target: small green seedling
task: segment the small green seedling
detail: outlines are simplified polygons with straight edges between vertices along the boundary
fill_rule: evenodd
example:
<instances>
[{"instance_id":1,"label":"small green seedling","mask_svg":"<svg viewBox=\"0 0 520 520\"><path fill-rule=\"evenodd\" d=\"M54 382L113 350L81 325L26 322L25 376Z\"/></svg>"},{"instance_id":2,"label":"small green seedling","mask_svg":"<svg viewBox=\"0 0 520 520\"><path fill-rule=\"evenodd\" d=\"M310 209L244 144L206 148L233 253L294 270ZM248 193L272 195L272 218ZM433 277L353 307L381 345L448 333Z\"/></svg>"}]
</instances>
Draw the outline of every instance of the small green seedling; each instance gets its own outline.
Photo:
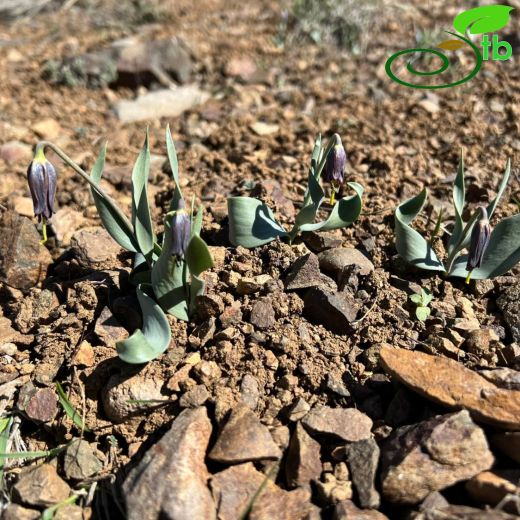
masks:
<instances>
[{"instance_id":1,"label":"small green seedling","mask_svg":"<svg viewBox=\"0 0 520 520\"><path fill-rule=\"evenodd\" d=\"M421 292L410 295L410 299L416 306L415 314L418 320L424 322L430 316L431 310L428 306L433 299L433 295L431 293L428 289L421 288Z\"/></svg>"},{"instance_id":2,"label":"small green seedling","mask_svg":"<svg viewBox=\"0 0 520 520\"><path fill-rule=\"evenodd\" d=\"M171 134L168 127L166 133L167 152L175 185L169 212L165 215L162 239L159 243L153 227L147 189L150 167L150 154L148 134L132 171L132 213L130 221L109 195L100 186L101 178L105 163L106 145L102 148L90 176L58 147L52 143L45 141L38 143L33 161L28 169L28 179L36 215L43 226L44 242L46 238L46 222L52 217L57 178L55 169L44 156L44 149L49 148L88 183L102 223L110 235L120 246L134 254L134 268L130 278L136 286L136 292L143 316L143 328L134 332L129 338L117 343L118 356L125 362L136 364L148 362L167 350L171 340L171 330L165 312L187 322L195 309L196 297L204 292L205 284L199 275L213 266L212 257L206 244L200 236L203 214L202 205L194 215L193 207L187 212L180 187L177 156Z\"/></svg>"},{"instance_id":3,"label":"small green seedling","mask_svg":"<svg viewBox=\"0 0 520 520\"><path fill-rule=\"evenodd\" d=\"M335 196L343 182L346 163L346 155L340 138L336 133L323 149L321 135L315 141L308 178L308 185L301 209L297 215L292 230L288 231L276 220L271 209L259 199L248 197L232 197L228 199L229 227L229 238L233 245L252 248L266 244L278 238L285 238L291 243L300 232L332 230L350 225L358 218L362 207L363 186L353 181L346 184L356 193L349 197L343 197L335 203ZM330 202L332 209L327 219L320 222L314 221L326 195L319 182L323 172L323 181L330 183L331 187Z\"/></svg>"},{"instance_id":4,"label":"small green seedling","mask_svg":"<svg viewBox=\"0 0 520 520\"><path fill-rule=\"evenodd\" d=\"M448 253L444 262L438 258L432 247L432 241L428 241L417 231L411 225L426 203L428 192L426 188L418 195L400 204L395 211L395 226L396 248L400 256L415 267L426 270L437 271L449 276L465 278L468 283L470 278L479 279L490 279L504 274L516 265L520 260L520 213L503 219L492 230L489 221L493 215L506 188L510 175L511 165L509 159L495 198L486 206L477 208L467 223L462 220L465 204L464 164L462 154L453 189L454 223L446 249ZM435 231L441 227L439 223ZM467 254L462 253L467 249Z\"/></svg>"}]
</instances>

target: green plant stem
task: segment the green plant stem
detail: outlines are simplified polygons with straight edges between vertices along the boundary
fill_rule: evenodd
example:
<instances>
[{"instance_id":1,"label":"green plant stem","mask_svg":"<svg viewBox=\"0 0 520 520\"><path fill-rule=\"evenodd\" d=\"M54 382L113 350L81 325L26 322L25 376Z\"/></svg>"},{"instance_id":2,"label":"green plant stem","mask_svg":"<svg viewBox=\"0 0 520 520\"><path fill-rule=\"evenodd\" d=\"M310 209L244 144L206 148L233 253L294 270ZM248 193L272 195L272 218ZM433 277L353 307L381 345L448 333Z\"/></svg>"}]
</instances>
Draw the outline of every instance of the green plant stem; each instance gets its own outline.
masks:
<instances>
[{"instance_id":1,"label":"green plant stem","mask_svg":"<svg viewBox=\"0 0 520 520\"><path fill-rule=\"evenodd\" d=\"M132 231L133 227L127 217L120 209L115 202L105 190L91 179L89 175L55 144L48 141L40 141L36 146L35 154L40 149L49 148L59 156L62 161L66 164L85 180L95 191L109 203L112 208Z\"/></svg>"},{"instance_id":2,"label":"green plant stem","mask_svg":"<svg viewBox=\"0 0 520 520\"><path fill-rule=\"evenodd\" d=\"M475 222L476 222L479 216L479 212L475 212L471 218L466 225L458 241L452 251L449 255L446 261L447 266L445 271L448 276L451 272L455 261L464 247L465 247L464 243Z\"/></svg>"},{"instance_id":3,"label":"green plant stem","mask_svg":"<svg viewBox=\"0 0 520 520\"><path fill-rule=\"evenodd\" d=\"M131 231L133 227L125 214L120 209L117 204L109 194L98 184L93 181L87 173L56 145L49 141L41 141L37 143L35 153L36 153L41 149L49 148L66 164L85 180L96 192L108 202L114 211L125 223ZM162 248L158 243L154 241L153 250L157 255L160 255Z\"/></svg>"}]
</instances>

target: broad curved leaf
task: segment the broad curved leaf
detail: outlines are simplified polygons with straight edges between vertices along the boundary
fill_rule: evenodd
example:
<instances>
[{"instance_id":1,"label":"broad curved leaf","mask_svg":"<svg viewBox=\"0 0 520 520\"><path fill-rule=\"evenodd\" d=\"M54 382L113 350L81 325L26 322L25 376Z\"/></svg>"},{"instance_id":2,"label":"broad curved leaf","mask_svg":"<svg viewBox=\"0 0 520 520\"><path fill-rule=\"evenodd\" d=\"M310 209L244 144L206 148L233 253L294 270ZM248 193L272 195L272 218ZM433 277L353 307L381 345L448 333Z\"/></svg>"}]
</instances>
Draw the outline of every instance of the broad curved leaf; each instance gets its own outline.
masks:
<instances>
[{"instance_id":1,"label":"broad curved leaf","mask_svg":"<svg viewBox=\"0 0 520 520\"><path fill-rule=\"evenodd\" d=\"M131 364L139 364L148 362L154 359L164 352L169 346L171 339L171 331L169 323L165 315L158 304L139 287L136 290L143 317L143 330L137 329L130 337L125 340L117 342L116 346L119 357L124 361Z\"/></svg>"},{"instance_id":2,"label":"broad curved leaf","mask_svg":"<svg viewBox=\"0 0 520 520\"><path fill-rule=\"evenodd\" d=\"M402 258L409 263L419 268L429 270L440 271L444 271L444 266L438 259L430 244L416 230L411 227L412 223L424 206L428 193L425 187L420 194L400 204L395 211L395 224L396 246L397 251Z\"/></svg>"},{"instance_id":3,"label":"broad curved leaf","mask_svg":"<svg viewBox=\"0 0 520 520\"><path fill-rule=\"evenodd\" d=\"M300 231L316 231L320 230L324 231L336 229L350 225L359 217L362 207L362 202L363 188L359 183L353 182L349 182L346 184L355 191L355 195L349 197L345 197L339 200L334 206L328 218L324 221L316 223L311 223L300 226Z\"/></svg>"},{"instance_id":4,"label":"broad curved leaf","mask_svg":"<svg viewBox=\"0 0 520 520\"><path fill-rule=\"evenodd\" d=\"M196 307L196 300L197 296L202 295L204 292L205 286L205 282L201 279L194 275L192 277L190 287L190 300L189 309L190 315L195 311Z\"/></svg>"},{"instance_id":5,"label":"broad curved leaf","mask_svg":"<svg viewBox=\"0 0 520 520\"><path fill-rule=\"evenodd\" d=\"M520 213L500 221L493 230L490 239L489 244L484 254L481 267L472 271L471 278L478 279L484 279L493 278L504 274L517 264L520 260ZM467 255L463 255L456 260L452 271L449 276L461 277L465 278L468 274L466 270Z\"/></svg>"},{"instance_id":6,"label":"broad curved leaf","mask_svg":"<svg viewBox=\"0 0 520 520\"><path fill-rule=\"evenodd\" d=\"M151 278L153 290L159 304L164 311L184 321L188 321L188 295L186 289L186 285L189 275L188 268L185 260L175 258L171 253L172 241L171 218L167 218L165 222L162 251L160 256L153 266L151 274Z\"/></svg>"},{"instance_id":7,"label":"broad curved leaf","mask_svg":"<svg viewBox=\"0 0 520 520\"><path fill-rule=\"evenodd\" d=\"M448 252L452 251L459 241L464 228L464 223L462 218L465 202L465 190L464 167L464 161L463 152L461 149L460 161L455 181L453 187L453 199L455 214L455 224L448 245Z\"/></svg>"},{"instance_id":8,"label":"broad curved leaf","mask_svg":"<svg viewBox=\"0 0 520 520\"><path fill-rule=\"evenodd\" d=\"M280 224L276 221L272 212L268 206L258 199L247 197L230 197L228 201L229 227L229 238L231 243L236 246L240 246L248 248L253 248L270 242L274 240L278 237L286 237L288 234Z\"/></svg>"},{"instance_id":9,"label":"broad curved leaf","mask_svg":"<svg viewBox=\"0 0 520 520\"><path fill-rule=\"evenodd\" d=\"M150 156L148 132L146 134L144 145L137 159L132 172L132 220L138 245L140 251L145 257L149 258L153 250L154 236L147 191L147 185L149 176L150 162Z\"/></svg>"},{"instance_id":10,"label":"broad curved leaf","mask_svg":"<svg viewBox=\"0 0 520 520\"><path fill-rule=\"evenodd\" d=\"M130 223L121 217L119 213L114 209L112 203L103 197L91 186L90 189L99 215L103 225L111 236L120 246L129 251L136 252L138 248ZM105 144L101 150L97 159L91 171L90 177L95 184L99 185L104 167L106 155L107 145Z\"/></svg>"},{"instance_id":11,"label":"broad curved leaf","mask_svg":"<svg viewBox=\"0 0 520 520\"><path fill-rule=\"evenodd\" d=\"M204 271L213 267L213 260L209 250L205 242L198 234L194 234L190 240L185 255L187 265L191 274L198 277Z\"/></svg>"},{"instance_id":12,"label":"broad curved leaf","mask_svg":"<svg viewBox=\"0 0 520 520\"><path fill-rule=\"evenodd\" d=\"M497 32L508 24L510 19L510 13L514 8L507 5L486 5L464 11L455 17L453 24L454 28L463 35L468 30L470 34L480 34Z\"/></svg>"}]
</instances>

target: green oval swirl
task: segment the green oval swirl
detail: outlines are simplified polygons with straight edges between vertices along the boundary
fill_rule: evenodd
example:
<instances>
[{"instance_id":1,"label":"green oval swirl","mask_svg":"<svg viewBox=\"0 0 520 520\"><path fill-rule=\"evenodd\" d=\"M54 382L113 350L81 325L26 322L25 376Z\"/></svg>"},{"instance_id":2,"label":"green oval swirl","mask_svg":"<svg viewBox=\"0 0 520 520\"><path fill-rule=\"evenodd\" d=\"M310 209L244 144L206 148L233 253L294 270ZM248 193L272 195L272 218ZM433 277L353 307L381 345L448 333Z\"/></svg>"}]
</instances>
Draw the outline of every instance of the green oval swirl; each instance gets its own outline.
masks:
<instances>
[{"instance_id":1,"label":"green oval swirl","mask_svg":"<svg viewBox=\"0 0 520 520\"><path fill-rule=\"evenodd\" d=\"M442 65L434 71L425 72L416 70L409 62L407 65L407 70L414 75L425 76L437 75L445 71L449 66L449 60L443 53L435 49L421 48L408 49L397 52L389 57L385 64L385 69L388 76L394 81L402 85L413 88L424 89L437 89L457 86L470 80L479 72L483 61L482 55L478 47L468 39L456 33L445 31L447 33L452 35L470 45L475 55L475 65L472 71L465 77L457 81L448 84L436 85L418 85L401 80L394 74L391 68L394 61L401 56L411 53L422 52L426 52L435 55L441 59Z\"/></svg>"}]
</instances>

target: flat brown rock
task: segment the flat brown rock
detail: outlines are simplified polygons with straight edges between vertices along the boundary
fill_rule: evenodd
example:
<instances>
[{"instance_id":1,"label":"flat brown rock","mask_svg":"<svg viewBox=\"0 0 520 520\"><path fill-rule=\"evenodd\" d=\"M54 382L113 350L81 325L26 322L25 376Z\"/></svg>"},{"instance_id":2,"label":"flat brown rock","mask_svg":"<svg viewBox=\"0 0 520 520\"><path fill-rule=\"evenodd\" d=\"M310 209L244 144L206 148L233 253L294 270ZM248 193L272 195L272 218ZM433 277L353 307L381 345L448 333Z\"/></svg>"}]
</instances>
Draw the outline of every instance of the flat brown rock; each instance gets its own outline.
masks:
<instances>
[{"instance_id":1,"label":"flat brown rock","mask_svg":"<svg viewBox=\"0 0 520 520\"><path fill-rule=\"evenodd\" d=\"M129 474L123 485L123 491L126 503L128 520L156 520L160 518L166 518L178 520L191 520L197 518L211 520L216 518L216 510L207 482L209 475L204 461L212 427L205 408L201 407L196 409L187 409L180 413L173 423L170 430L153 446L148 450L140 462Z\"/></svg>"},{"instance_id":2,"label":"flat brown rock","mask_svg":"<svg viewBox=\"0 0 520 520\"><path fill-rule=\"evenodd\" d=\"M313 435L322 435L335 437L348 442L354 442L370 438L371 435L372 421L367 415L354 408L333 408L326 406L316 406L303 418L302 423L309 432Z\"/></svg>"},{"instance_id":3,"label":"flat brown rock","mask_svg":"<svg viewBox=\"0 0 520 520\"><path fill-rule=\"evenodd\" d=\"M263 460L275 460L281 457L280 450L274 441L267 427L263 425L251 409L244 405L239 405L233 410L229 419L225 425L209 455L210 459L218 462L234 464L243 462Z\"/></svg>"},{"instance_id":4,"label":"flat brown rock","mask_svg":"<svg viewBox=\"0 0 520 520\"><path fill-rule=\"evenodd\" d=\"M246 463L231 467L214 475L210 483L215 502L218 506L218 520L235 520L242 517L242 515L254 499L248 518L252 520L303 520L313 508L310 502L310 492L300 488L293 491L285 491L281 489L262 473L256 470L252 463Z\"/></svg>"},{"instance_id":5,"label":"flat brown rock","mask_svg":"<svg viewBox=\"0 0 520 520\"><path fill-rule=\"evenodd\" d=\"M488 446L483 430L472 421L468 411L463 410L455 413L435 417L412 426L407 426L397 429L384 444L381 451L381 486L383 494L389 502L401 504L416 504L422 501L432 492L444 489L458 482L470 479L481 472L490 469L494 460Z\"/></svg>"},{"instance_id":6,"label":"flat brown rock","mask_svg":"<svg viewBox=\"0 0 520 520\"><path fill-rule=\"evenodd\" d=\"M513 430L520 430L520 391L499 388L488 380L454 360L430 355L421 352L395 348L384 346L380 352L380 363L387 373L413 390L427 398L453 409L467 409L476 420Z\"/></svg>"}]
</instances>

